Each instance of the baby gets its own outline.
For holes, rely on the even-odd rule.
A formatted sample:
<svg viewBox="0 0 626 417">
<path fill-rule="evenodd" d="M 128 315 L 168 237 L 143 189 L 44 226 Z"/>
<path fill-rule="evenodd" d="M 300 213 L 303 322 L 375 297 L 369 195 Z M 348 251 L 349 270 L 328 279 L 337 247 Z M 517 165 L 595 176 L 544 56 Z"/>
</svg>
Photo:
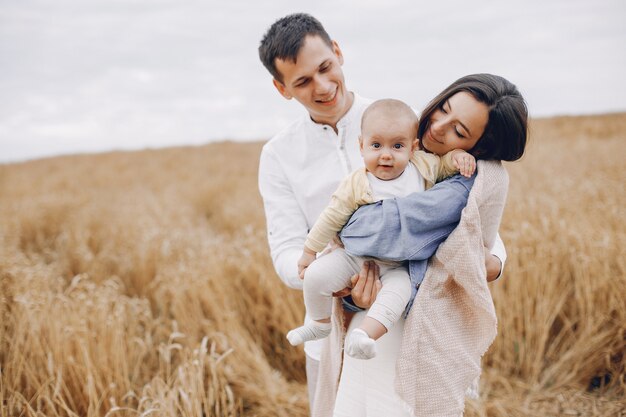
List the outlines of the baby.
<svg viewBox="0 0 626 417">
<path fill-rule="evenodd" d="M 303 286 L 306 309 L 313 321 L 287 333 L 287 338 L 292 345 L 327 337 L 331 330 L 330 318 L 332 305 L 332 293 L 348 287 L 352 276 L 360 271 L 364 259 L 347 254 L 342 247 L 316 259 L 317 253 L 321 252 L 345 225 L 354 211 L 360 206 L 388 198 L 400 197 L 432 187 L 435 183 L 458 172 L 468 177 L 473 174 L 475 167 L 475 158 L 463 150 L 456 149 L 442 156 L 418 150 L 417 128 L 418 124 L 417 116 L 409 106 L 399 100 L 385 99 L 373 103 L 362 113 L 360 147 L 365 167 L 357 170 L 344 179 L 335 192 L 328 207 L 324 210 L 307 236 L 303 253 L 298 263 L 300 278 L 304 280 Z M 375 341 L 387 332 L 401 316 L 411 296 L 411 282 L 405 263 L 383 260 L 379 262 L 382 287 L 368 313 L 359 327 L 353 330 L 346 340 L 345 350 L 348 355 L 361 359 L 370 359 L 376 355 Z"/>
</svg>

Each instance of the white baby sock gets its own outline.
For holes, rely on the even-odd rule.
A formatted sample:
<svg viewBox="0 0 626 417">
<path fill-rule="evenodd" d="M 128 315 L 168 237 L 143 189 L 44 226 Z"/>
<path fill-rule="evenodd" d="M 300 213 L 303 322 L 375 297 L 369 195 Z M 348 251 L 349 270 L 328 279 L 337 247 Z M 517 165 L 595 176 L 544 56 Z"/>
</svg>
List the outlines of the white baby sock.
<svg viewBox="0 0 626 417">
<path fill-rule="evenodd" d="M 376 355 L 376 344 L 375 340 L 370 338 L 368 334 L 364 330 L 357 328 L 352 331 L 346 341 L 345 348 L 346 353 L 350 356 L 357 359 L 373 359 Z"/>
<path fill-rule="evenodd" d="M 288 332 L 286 336 L 291 345 L 295 346 L 303 343 L 309 341 L 323 339 L 329 335 L 331 331 L 331 323 L 324 323 L 313 321 L 311 322 Z"/>
</svg>

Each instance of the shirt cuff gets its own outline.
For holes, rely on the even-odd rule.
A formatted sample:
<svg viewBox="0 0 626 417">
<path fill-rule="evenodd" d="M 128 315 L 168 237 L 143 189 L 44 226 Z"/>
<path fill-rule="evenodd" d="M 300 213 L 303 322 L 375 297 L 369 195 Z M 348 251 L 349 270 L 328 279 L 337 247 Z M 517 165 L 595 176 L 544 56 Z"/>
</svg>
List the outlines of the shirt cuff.
<svg viewBox="0 0 626 417">
<path fill-rule="evenodd" d="M 498 258 L 501 264 L 500 271 L 494 281 L 498 279 L 502 276 L 504 270 L 505 264 L 507 257 L 506 249 L 502 240 L 497 233 L 495 241 L 491 250 L 491 254 Z"/>
<path fill-rule="evenodd" d="M 284 251 L 274 259 L 274 266 L 278 275 L 285 285 L 293 289 L 302 290 L 303 286 L 303 282 L 299 277 L 297 263 L 303 250 L 294 248 Z"/>
<path fill-rule="evenodd" d="M 493 281 L 498 280 L 502 275 L 504 268 L 504 261 L 497 255 L 492 253 L 492 255 L 499 259 L 501 265 L 500 270 L 497 276 L 495 277 Z"/>
<path fill-rule="evenodd" d="M 342 305 L 344 310 L 357 313 L 355 312 L 365 311 L 366 309 L 360 307 L 355 305 L 351 295 L 349 295 L 342 298 Z"/>
</svg>

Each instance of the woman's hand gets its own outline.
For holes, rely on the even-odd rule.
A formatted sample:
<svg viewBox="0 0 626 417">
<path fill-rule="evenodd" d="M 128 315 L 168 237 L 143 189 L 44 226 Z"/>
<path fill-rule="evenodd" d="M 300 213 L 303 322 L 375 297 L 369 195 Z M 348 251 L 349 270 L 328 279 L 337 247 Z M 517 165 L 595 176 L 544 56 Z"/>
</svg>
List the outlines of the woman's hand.
<svg viewBox="0 0 626 417">
<path fill-rule="evenodd" d="M 502 263 L 500 259 L 489 251 L 489 249 L 485 248 L 485 263 L 487 275 L 487 281 L 489 282 L 493 281 L 498 278 L 501 272 L 502 267 Z"/>
</svg>

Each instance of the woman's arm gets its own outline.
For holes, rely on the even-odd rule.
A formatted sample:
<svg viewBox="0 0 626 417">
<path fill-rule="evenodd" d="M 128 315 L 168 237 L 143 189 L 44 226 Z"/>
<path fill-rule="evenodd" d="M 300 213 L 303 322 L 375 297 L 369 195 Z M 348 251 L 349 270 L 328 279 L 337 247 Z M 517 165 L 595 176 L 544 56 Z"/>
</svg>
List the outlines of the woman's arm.
<svg viewBox="0 0 626 417">
<path fill-rule="evenodd" d="M 474 181 L 475 177 L 467 178 L 457 175 L 437 184 L 428 191 L 412 194 L 404 198 L 388 199 L 358 209 L 341 232 L 341 239 L 347 252 L 352 255 L 373 257 L 399 261 L 428 259 L 457 225 Z"/>
<path fill-rule="evenodd" d="M 411 259 L 427 259 L 434 254 L 438 247 L 458 224 L 462 211 L 466 204 L 475 176 L 468 179 L 458 175 L 437 184 L 426 192 L 416 193 L 401 199 L 391 199 L 359 208 L 342 231 L 341 238 L 348 252 L 360 256 L 371 256 L 384 259 L 404 260 Z M 496 237 L 496 242 L 493 248 L 485 251 L 486 280 L 490 282 L 498 278 L 501 274 L 506 256 L 506 252 L 500 239 Z M 369 307 L 376 296 L 374 291 L 363 291 L 364 285 L 358 285 L 367 278 L 376 283 L 379 277 L 364 267 L 353 282 L 352 299 L 356 305 L 365 308 Z"/>
</svg>

